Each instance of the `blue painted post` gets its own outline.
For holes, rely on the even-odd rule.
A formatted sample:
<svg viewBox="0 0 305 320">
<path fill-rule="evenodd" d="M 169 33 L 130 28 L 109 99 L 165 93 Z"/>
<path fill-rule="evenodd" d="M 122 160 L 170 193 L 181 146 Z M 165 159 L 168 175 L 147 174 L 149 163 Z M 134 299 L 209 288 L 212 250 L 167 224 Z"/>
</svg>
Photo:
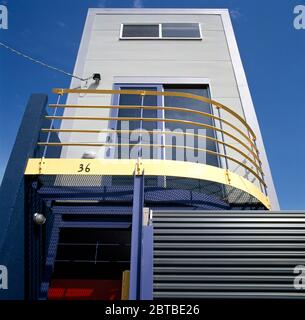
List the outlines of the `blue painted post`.
<svg viewBox="0 0 305 320">
<path fill-rule="evenodd" d="M 141 175 L 135 175 L 134 178 L 133 208 L 132 219 L 132 225 L 131 248 L 130 276 L 129 300 L 139 300 L 140 298 L 141 267 L 141 262 L 142 224 L 143 218 L 144 196 L 144 173 Z"/>
<path fill-rule="evenodd" d="M 52 274 L 54 269 L 54 265 L 56 257 L 59 238 L 59 233 L 60 227 L 62 223 L 62 218 L 61 214 L 54 214 L 53 212 L 54 218 L 54 220 L 52 224 L 52 229 L 50 239 L 50 244 L 49 244 L 47 256 L 45 270 L 40 288 L 40 300 L 47 300 L 48 296 L 48 291 L 51 279 Z"/>
<path fill-rule="evenodd" d="M 143 227 L 142 253 L 141 277 L 140 300 L 153 300 L 153 225 L 148 225 Z"/>
<path fill-rule="evenodd" d="M 24 299 L 25 295 L 25 287 L 24 283 L 25 277 L 25 262 L 24 258 L 25 252 L 24 248 L 25 240 L 24 230 L 25 226 L 24 187 L 24 172 L 28 158 L 34 157 L 41 126 L 43 122 L 45 113 L 45 109 L 47 102 L 47 96 L 43 94 L 34 94 L 30 96 L 15 142 L 14 146 L 9 159 L 0 190 L 0 265 L 5 265 L 8 270 L 8 290 L 0 290 L 0 299 Z"/>
</svg>

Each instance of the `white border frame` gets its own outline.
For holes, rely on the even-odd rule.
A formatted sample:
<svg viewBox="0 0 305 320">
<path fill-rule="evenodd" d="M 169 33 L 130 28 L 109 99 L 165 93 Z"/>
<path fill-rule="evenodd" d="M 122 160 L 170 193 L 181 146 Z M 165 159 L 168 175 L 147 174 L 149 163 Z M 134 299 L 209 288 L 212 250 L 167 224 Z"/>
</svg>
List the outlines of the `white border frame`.
<svg viewBox="0 0 305 320">
<path fill-rule="evenodd" d="M 222 21 L 229 51 L 240 97 L 245 117 L 245 119 L 254 131 L 257 137 L 257 145 L 260 152 L 263 170 L 265 173 L 265 180 L 268 187 L 268 197 L 269 195 L 272 210 L 279 210 L 279 205 L 264 145 L 250 92 L 243 67 L 239 52 L 228 9 L 169 9 L 127 8 L 96 8 L 89 9 L 77 58 L 74 70 L 74 74 L 85 77 L 90 76 L 84 73 L 84 66 L 90 39 L 93 28 L 94 19 L 96 15 L 168 15 L 172 14 L 179 15 L 217 15 L 221 16 Z M 70 88 L 74 88 L 81 85 L 81 81 L 77 79 L 73 78 L 71 82 Z M 77 98 L 73 98 L 73 95 L 69 95 L 67 99 L 67 103 L 75 103 Z"/>
</svg>

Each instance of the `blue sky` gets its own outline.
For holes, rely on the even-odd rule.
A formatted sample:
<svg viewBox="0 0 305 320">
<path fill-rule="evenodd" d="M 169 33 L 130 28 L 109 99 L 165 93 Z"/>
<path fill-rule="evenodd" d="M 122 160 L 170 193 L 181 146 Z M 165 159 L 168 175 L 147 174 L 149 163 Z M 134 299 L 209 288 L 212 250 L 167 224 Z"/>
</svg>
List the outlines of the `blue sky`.
<svg viewBox="0 0 305 320">
<path fill-rule="evenodd" d="M 293 10 L 296 5 L 305 4 L 304 0 L 267 1 L 257 0 L 231 0 L 225 1 L 185 0 L 87 0 L 0 0 L 0 4 L 7 5 L 9 12 L 9 30 L 0 30 L 0 41 L 56 66 L 71 72 L 73 69 L 88 7 L 113 7 L 224 8 L 229 8 L 240 51 L 262 132 L 280 203 L 282 209 L 305 209 L 305 64 L 305 30 L 296 30 L 293 26 Z M 50 91 L 54 87 L 68 87 L 70 82 L 69 78 L 18 57 L 0 48 L 0 180 L 3 175 L 25 107 L 28 98 L 31 93 L 46 93 L 50 95 L 50 102 L 55 100 Z"/>
</svg>

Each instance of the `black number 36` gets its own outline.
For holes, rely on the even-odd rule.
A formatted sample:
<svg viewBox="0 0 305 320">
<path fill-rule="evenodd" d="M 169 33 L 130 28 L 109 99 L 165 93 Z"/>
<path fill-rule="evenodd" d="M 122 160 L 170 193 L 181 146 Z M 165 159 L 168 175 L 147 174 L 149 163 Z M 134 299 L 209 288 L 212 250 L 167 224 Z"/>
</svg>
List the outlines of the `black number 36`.
<svg viewBox="0 0 305 320">
<path fill-rule="evenodd" d="M 78 173 L 79 172 L 84 172 L 82 171 L 89 172 L 90 172 L 91 168 L 90 170 L 90 163 L 85 166 L 84 164 L 80 164 L 79 167 Z"/>
</svg>

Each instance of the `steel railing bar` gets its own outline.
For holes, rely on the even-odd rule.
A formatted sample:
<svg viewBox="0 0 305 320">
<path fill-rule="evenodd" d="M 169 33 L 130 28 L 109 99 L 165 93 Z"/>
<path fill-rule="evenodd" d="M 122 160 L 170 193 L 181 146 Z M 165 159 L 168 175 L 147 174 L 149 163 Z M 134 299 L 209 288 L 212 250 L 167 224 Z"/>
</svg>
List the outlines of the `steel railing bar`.
<svg viewBox="0 0 305 320">
<path fill-rule="evenodd" d="M 189 109 L 187 108 L 171 107 L 167 106 L 168 107 L 154 106 L 140 106 L 144 109 L 153 110 L 176 111 L 201 115 L 205 117 L 220 121 L 225 124 L 229 126 L 235 130 L 247 140 L 256 151 L 257 153 L 258 151 L 257 147 L 255 144 L 252 139 L 241 130 L 239 128 L 232 124 L 228 121 L 212 114 L 206 113 L 201 111 Z M 50 104 L 49 107 L 52 108 L 74 108 L 89 109 L 93 108 L 102 109 L 137 109 L 140 107 L 131 105 L 128 106 L 124 105 L 99 106 L 95 106 L 89 105 L 91 106 L 79 105 L 62 105 Z"/>
<path fill-rule="evenodd" d="M 47 119 L 69 120 L 94 121 L 107 121 L 111 120 L 118 121 L 133 121 L 156 122 L 175 123 L 179 123 L 192 125 L 221 132 L 225 135 L 231 138 L 236 141 L 243 146 L 250 152 L 253 153 L 253 151 L 243 142 L 232 134 L 226 131 L 216 127 L 209 125 L 197 122 L 187 120 L 175 119 L 168 119 L 152 118 L 130 117 L 123 117 L 125 118 L 119 117 L 84 117 L 80 116 L 74 117 L 76 116 L 46 116 Z"/>
<path fill-rule="evenodd" d="M 211 104 L 224 110 L 236 118 L 248 129 L 252 136 L 253 140 L 256 140 L 256 136 L 252 129 L 242 117 L 228 107 L 214 100 L 209 99 L 205 97 L 200 96 L 188 93 L 174 92 L 147 91 L 145 90 L 107 90 L 85 89 L 63 89 L 55 88 L 52 92 L 59 94 L 71 93 L 94 94 L 118 94 L 141 95 L 162 96 L 181 97 L 188 98 L 199 101 Z"/>
<path fill-rule="evenodd" d="M 223 145 L 234 150 L 239 153 L 254 165 L 258 165 L 253 159 L 246 155 L 246 154 L 236 147 L 232 145 L 212 137 L 203 135 L 184 132 L 174 132 L 174 133 L 170 131 L 155 131 L 147 130 L 143 131 L 139 130 L 115 130 L 111 129 L 99 130 L 94 130 L 72 129 L 52 129 L 42 128 L 44 129 L 40 129 L 44 132 L 50 132 L 48 131 L 60 133 L 58 132 L 69 133 L 105 133 L 138 133 L 143 132 L 141 133 L 157 134 L 180 135 L 197 137 L 197 138 L 210 140 Z M 248 150 L 257 160 L 260 165 L 260 161 L 256 154 L 254 153 L 250 150 Z M 260 168 L 262 173 L 263 172 L 261 168 Z"/>
</svg>

